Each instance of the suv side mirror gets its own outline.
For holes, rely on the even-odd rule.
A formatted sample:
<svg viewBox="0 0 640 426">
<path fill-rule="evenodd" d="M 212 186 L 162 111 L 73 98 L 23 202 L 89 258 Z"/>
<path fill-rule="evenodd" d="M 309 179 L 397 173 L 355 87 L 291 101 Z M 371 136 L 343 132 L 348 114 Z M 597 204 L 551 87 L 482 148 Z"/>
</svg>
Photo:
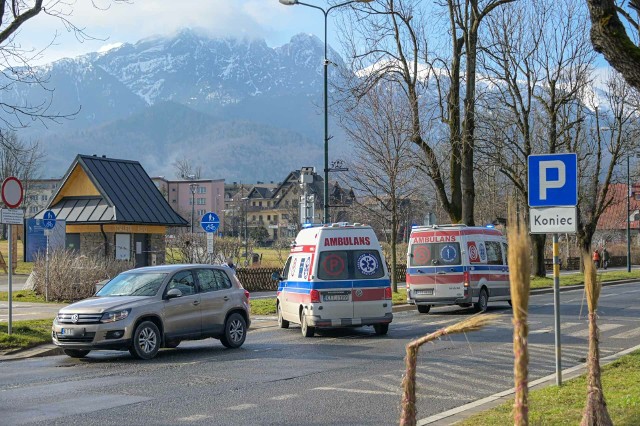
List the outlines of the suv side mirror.
<svg viewBox="0 0 640 426">
<path fill-rule="evenodd" d="M 182 292 L 179 289 L 175 288 L 170 290 L 166 293 L 166 299 L 171 299 L 175 298 L 180 297 L 182 296 Z"/>
<path fill-rule="evenodd" d="M 271 279 L 275 281 L 282 281 L 283 278 L 282 278 L 278 272 L 273 272 Z"/>
</svg>

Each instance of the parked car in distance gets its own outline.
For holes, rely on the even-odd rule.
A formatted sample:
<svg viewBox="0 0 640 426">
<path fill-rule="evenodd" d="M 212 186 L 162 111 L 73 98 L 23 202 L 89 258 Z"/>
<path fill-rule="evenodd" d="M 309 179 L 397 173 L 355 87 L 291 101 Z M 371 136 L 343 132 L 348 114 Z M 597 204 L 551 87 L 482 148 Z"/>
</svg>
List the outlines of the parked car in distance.
<svg viewBox="0 0 640 426">
<path fill-rule="evenodd" d="M 152 359 L 161 347 L 175 348 L 184 340 L 197 340 L 211 337 L 219 339 L 226 348 L 238 348 L 244 343 L 250 322 L 249 292 L 243 288 L 232 269 L 222 266 L 192 264 L 188 265 L 167 265 L 139 268 L 123 272 L 109 281 L 92 297 L 72 304 L 61 309 L 53 321 L 52 332 L 53 343 L 61 347 L 68 356 L 81 359 L 92 350 L 106 349 L 115 350 L 128 350 L 135 358 Z"/>
</svg>

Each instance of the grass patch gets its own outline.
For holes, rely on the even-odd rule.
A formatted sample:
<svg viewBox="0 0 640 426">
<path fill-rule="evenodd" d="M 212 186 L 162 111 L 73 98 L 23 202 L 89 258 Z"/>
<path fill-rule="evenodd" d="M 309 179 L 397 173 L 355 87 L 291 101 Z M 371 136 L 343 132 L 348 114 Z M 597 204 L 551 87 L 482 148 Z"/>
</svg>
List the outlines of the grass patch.
<svg viewBox="0 0 640 426">
<path fill-rule="evenodd" d="M 37 320 L 17 321 L 12 322 L 12 335 L 7 335 L 8 327 L 7 323 L 0 323 L 0 350 L 20 349 L 24 349 L 47 343 L 51 343 L 51 335 L 52 319 Z"/>
<path fill-rule="evenodd" d="M 251 309 L 251 315 L 272 315 L 276 313 L 276 298 L 270 298 L 268 299 L 256 299 L 250 301 Z"/>
<path fill-rule="evenodd" d="M 12 293 L 12 300 L 15 302 L 25 302 L 46 303 L 44 295 L 38 295 L 35 291 L 31 290 L 13 290 Z M 0 292 L 0 300 L 4 301 L 8 300 L 8 292 Z"/>
<path fill-rule="evenodd" d="M 618 280 L 640 278 L 640 270 L 632 270 L 630 273 L 625 271 L 611 271 L 598 273 L 598 278 L 603 282 Z M 584 275 L 581 273 L 576 273 L 574 274 L 560 275 L 560 286 L 566 286 L 582 284 L 584 281 Z M 544 278 L 533 277 L 531 281 L 531 289 L 540 288 L 553 287 L 553 276 L 548 276 Z"/>
<path fill-rule="evenodd" d="M 609 413 L 614 424 L 624 426 L 640 425 L 640 351 L 636 351 L 604 367 L 602 377 L 603 387 Z M 586 399 L 586 376 L 581 376 L 567 382 L 561 387 L 552 386 L 531 392 L 529 398 L 529 423 L 539 425 L 576 425 L 580 423 Z M 513 424 L 512 413 L 513 399 L 506 403 L 491 410 L 486 411 L 469 418 L 460 424 L 468 426 L 480 425 L 485 426 Z"/>
<path fill-rule="evenodd" d="M 23 244 L 21 240 L 17 240 L 17 264 L 15 272 L 17 274 L 22 274 L 27 275 L 31 273 L 33 269 L 33 262 L 24 262 L 23 255 Z M 0 252 L 8 265 L 8 240 L 0 240 Z M 5 272 L 0 269 L 0 272 Z"/>
</svg>

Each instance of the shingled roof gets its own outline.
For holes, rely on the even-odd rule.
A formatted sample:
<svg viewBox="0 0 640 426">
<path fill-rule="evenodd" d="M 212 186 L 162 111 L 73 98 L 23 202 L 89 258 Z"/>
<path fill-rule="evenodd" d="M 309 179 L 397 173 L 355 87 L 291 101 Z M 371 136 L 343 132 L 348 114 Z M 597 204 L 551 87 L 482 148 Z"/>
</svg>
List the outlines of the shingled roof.
<svg viewBox="0 0 640 426">
<path fill-rule="evenodd" d="M 126 224 L 180 226 L 188 226 L 188 221 L 175 212 L 154 184 L 139 162 L 86 155 L 78 155 L 65 175 L 57 192 L 51 199 L 47 208 L 53 211 L 59 219 L 66 220 L 67 224 Z M 96 193 L 66 195 L 65 187 L 78 172 L 78 166 L 85 173 L 97 191 Z M 37 214 L 35 218 L 42 218 L 44 210 Z"/>
<path fill-rule="evenodd" d="M 597 225 L 597 229 L 602 230 L 624 230 L 627 226 L 627 215 L 631 215 L 635 211 L 640 210 L 640 184 L 634 184 L 630 195 L 629 190 L 626 184 L 617 183 L 609 185 L 609 195 L 611 198 L 611 204 L 605 209 L 600 217 Z M 631 220 L 629 228 L 636 229 L 640 226 L 640 221 L 635 220 Z M 627 202 L 629 202 L 629 210 L 627 214 Z"/>
</svg>

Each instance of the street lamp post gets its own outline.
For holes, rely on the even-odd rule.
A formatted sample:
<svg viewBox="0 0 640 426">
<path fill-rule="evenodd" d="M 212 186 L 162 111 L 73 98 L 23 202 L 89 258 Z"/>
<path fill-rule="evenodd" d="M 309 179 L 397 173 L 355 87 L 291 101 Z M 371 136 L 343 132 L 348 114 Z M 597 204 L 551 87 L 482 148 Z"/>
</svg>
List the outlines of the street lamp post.
<svg viewBox="0 0 640 426">
<path fill-rule="evenodd" d="M 301 2 L 297 0 L 278 0 L 281 4 L 290 6 L 295 5 L 301 5 L 320 10 L 324 16 L 324 59 L 323 63 L 324 67 L 324 71 L 323 75 L 324 81 L 324 192 L 323 196 L 324 212 L 323 223 L 329 223 L 330 214 L 329 213 L 329 174 L 328 147 L 329 138 L 328 129 L 328 66 L 330 62 L 327 56 L 327 18 L 331 10 L 354 3 L 368 3 L 374 0 L 353 0 L 334 5 L 326 9 L 326 10 L 318 6 Z"/>
<path fill-rule="evenodd" d="M 630 235 L 630 200 L 631 196 L 630 175 L 630 164 L 629 166 L 630 158 L 629 160 L 630 155 L 627 155 L 626 161 L 627 171 L 627 215 L 627 228 L 626 232 L 627 246 L 627 272 L 631 273 L 631 258 Z"/>
<path fill-rule="evenodd" d="M 245 266 L 249 266 L 248 251 L 248 202 L 249 198 L 247 197 L 242 197 L 245 212 L 244 223 L 244 231 L 245 253 Z"/>
</svg>

